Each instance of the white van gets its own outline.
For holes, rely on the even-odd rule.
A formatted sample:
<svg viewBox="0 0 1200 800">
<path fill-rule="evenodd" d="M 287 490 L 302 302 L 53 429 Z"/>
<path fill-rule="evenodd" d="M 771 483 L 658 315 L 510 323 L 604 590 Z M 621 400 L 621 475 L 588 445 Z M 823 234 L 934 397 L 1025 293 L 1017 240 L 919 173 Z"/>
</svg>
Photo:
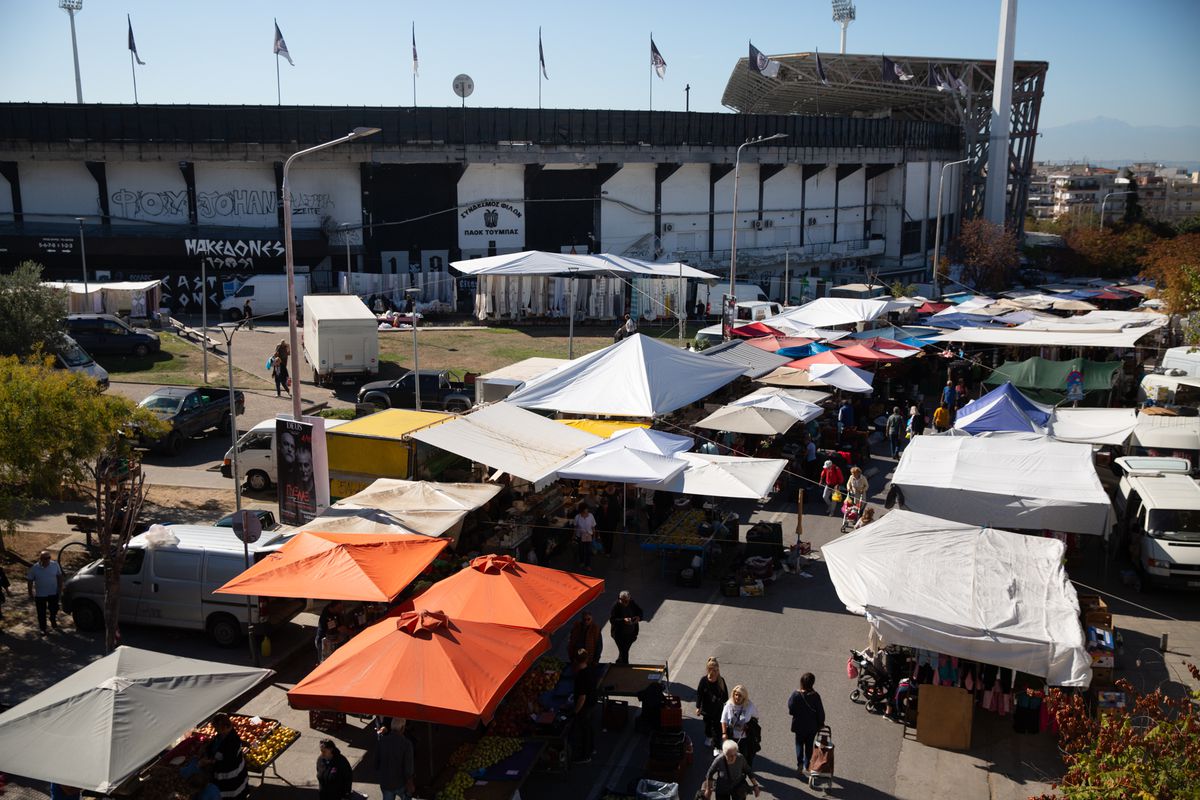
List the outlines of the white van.
<svg viewBox="0 0 1200 800">
<path fill-rule="evenodd" d="M 1200 588 L 1200 485 L 1186 474 L 1139 471 L 1126 471 L 1119 484 L 1116 499 L 1120 536 L 1134 564 L 1139 586 L 1158 585 L 1176 588 Z"/>
<path fill-rule="evenodd" d="M 288 310 L 287 287 L 287 275 L 252 275 L 230 296 L 223 298 L 221 302 L 221 311 L 223 318 L 237 322 L 242 318 L 244 305 L 248 298 L 251 302 L 254 317 L 286 315 Z M 294 277 L 296 301 L 298 312 L 301 307 L 303 297 L 309 292 L 309 275 L 296 273 Z"/>
<path fill-rule="evenodd" d="M 173 544 L 152 546 L 145 533 L 131 539 L 121 575 L 120 622 L 204 631 L 220 646 L 234 646 L 246 635 L 247 597 L 239 595 L 216 594 L 212 592 L 245 570 L 243 545 L 230 528 L 174 525 L 164 527 L 179 541 Z M 81 569 L 64 584 L 63 604 L 80 630 L 97 630 L 103 627 L 104 581 L 102 562 L 98 560 Z M 305 601 L 276 598 L 252 598 L 251 623 L 257 632 L 267 634 L 274 627 L 285 623 L 305 607 Z M 270 531 L 248 549 L 253 563 L 281 546 L 284 534 Z"/>
<path fill-rule="evenodd" d="M 728 281 L 725 282 L 713 284 L 697 283 L 696 288 L 696 297 L 692 304 L 693 309 L 696 302 L 704 303 L 708 315 L 720 315 L 722 299 L 728 291 Z M 736 297 L 739 302 L 764 302 L 770 300 L 761 288 L 756 284 L 737 283 L 734 287 Z"/>
<path fill-rule="evenodd" d="M 257 424 L 239 438 L 237 442 L 239 467 L 239 472 L 248 488 L 256 492 L 265 491 L 275 484 L 277 477 L 277 466 L 275 460 L 275 444 L 276 418 L 270 418 Z M 233 450 L 231 447 L 224 455 L 221 472 L 224 477 L 232 479 L 232 462 Z M 343 424 L 348 420 L 325 419 L 324 425 L 326 432 Z"/>
<path fill-rule="evenodd" d="M 1200 376 L 1200 348 L 1185 346 L 1179 346 L 1165 350 L 1160 366 L 1166 370 L 1178 370 L 1184 375 L 1193 377 Z"/>
</svg>

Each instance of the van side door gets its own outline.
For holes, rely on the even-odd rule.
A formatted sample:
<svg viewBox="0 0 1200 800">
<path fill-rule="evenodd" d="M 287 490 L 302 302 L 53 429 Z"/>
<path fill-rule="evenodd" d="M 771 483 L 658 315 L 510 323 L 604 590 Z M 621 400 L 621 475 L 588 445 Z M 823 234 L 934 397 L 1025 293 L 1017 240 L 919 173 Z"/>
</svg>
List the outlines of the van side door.
<svg viewBox="0 0 1200 800">
<path fill-rule="evenodd" d="M 153 548 L 146 550 L 146 559 L 150 566 L 142 572 L 149 585 L 144 585 L 138 608 L 138 623 L 202 630 L 204 626 L 201 603 L 201 570 L 203 553 L 199 551 L 183 551 L 170 548 Z"/>
<path fill-rule="evenodd" d="M 142 592 L 147 582 L 143 572 L 148 570 L 145 557 L 146 549 L 138 547 L 127 548 L 121 572 L 120 589 L 119 619 L 124 622 L 136 622 Z"/>
<path fill-rule="evenodd" d="M 213 592 L 245 570 L 244 555 L 225 552 L 210 552 L 205 554 L 205 566 L 201 589 L 202 614 L 205 620 L 214 613 L 222 612 L 234 616 L 244 628 L 246 618 L 246 609 L 247 599 L 245 595 L 215 594 Z M 258 612 L 257 598 L 252 598 L 252 620 L 257 622 Z"/>
</svg>

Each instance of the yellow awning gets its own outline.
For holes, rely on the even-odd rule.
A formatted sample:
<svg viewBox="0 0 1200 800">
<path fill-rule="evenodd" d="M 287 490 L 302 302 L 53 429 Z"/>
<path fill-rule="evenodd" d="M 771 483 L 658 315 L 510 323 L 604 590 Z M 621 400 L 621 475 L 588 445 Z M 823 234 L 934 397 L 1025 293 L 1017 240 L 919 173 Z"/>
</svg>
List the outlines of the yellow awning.
<svg viewBox="0 0 1200 800">
<path fill-rule="evenodd" d="M 336 428 L 338 435 L 345 435 L 397 439 L 418 430 L 453 419 L 454 415 L 444 413 L 398 409 L 387 409 L 347 423 Z"/>
<path fill-rule="evenodd" d="M 578 419 L 563 419 L 557 421 L 563 424 L 591 434 L 607 438 L 620 431 L 635 427 L 646 428 L 650 427 L 649 423 L 624 421 Z"/>
</svg>

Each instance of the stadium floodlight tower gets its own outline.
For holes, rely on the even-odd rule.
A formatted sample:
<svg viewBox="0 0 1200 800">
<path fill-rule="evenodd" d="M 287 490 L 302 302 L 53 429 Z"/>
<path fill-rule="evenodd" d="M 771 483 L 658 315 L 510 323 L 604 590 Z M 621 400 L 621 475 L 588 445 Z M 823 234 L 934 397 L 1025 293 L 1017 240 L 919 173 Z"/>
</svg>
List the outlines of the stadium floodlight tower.
<svg viewBox="0 0 1200 800">
<path fill-rule="evenodd" d="M 839 23 L 841 28 L 840 53 L 845 55 L 846 51 L 846 36 L 848 25 L 856 19 L 856 8 L 851 0 L 832 0 L 833 20 Z"/>
<path fill-rule="evenodd" d="M 82 94 L 80 68 L 75 27 L 75 13 L 82 10 L 83 0 L 59 0 L 58 7 L 67 11 L 70 19 L 70 24 L 73 54 L 76 91 L 78 105 L 83 103 Z"/>
</svg>

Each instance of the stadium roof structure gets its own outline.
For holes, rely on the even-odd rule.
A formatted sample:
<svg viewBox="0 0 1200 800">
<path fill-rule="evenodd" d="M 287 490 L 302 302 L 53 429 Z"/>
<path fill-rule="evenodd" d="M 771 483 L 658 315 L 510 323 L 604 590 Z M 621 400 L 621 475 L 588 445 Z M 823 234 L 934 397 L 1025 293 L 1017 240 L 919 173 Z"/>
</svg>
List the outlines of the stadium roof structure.
<svg viewBox="0 0 1200 800">
<path fill-rule="evenodd" d="M 780 64 L 776 77 L 767 77 L 750 69 L 747 57 L 740 58 L 734 65 L 721 101 L 727 107 L 738 112 L 926 120 L 961 125 L 965 155 L 972 160 L 963 177 L 966 207 L 974 217 L 982 213 L 995 67 L 994 60 L 888 55 L 888 59 L 900 67 L 907 80 L 885 81 L 883 55 L 820 53 L 820 65 L 828 83 L 823 82 L 818 73 L 816 52 L 769 56 Z M 1010 141 L 1010 189 L 1006 205 L 1008 218 L 1020 225 L 1023 220 L 1048 61 L 1015 61 L 1014 65 Z"/>
</svg>

